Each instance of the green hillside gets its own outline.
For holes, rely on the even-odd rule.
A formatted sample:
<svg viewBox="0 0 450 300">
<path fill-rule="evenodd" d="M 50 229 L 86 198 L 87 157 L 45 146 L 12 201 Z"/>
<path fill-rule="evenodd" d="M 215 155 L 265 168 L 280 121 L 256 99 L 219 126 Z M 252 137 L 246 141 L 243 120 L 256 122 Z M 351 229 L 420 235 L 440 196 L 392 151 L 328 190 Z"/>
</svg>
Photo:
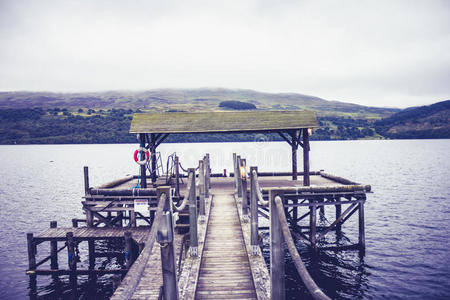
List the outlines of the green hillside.
<svg viewBox="0 0 450 300">
<path fill-rule="evenodd" d="M 375 127 L 377 132 L 388 138 L 397 139 L 420 138 L 450 138 L 450 100 L 440 102 L 427 106 L 409 108 L 399 112 L 391 116 L 375 122 Z"/>
<path fill-rule="evenodd" d="M 448 101 L 426 108 L 407 109 L 402 111 L 398 109 L 369 107 L 337 101 L 329 101 L 316 97 L 299 94 L 278 94 L 264 93 L 248 90 L 212 89 L 161 89 L 139 92 L 123 91 L 117 92 L 77 93 L 19 92 L 0 92 L 0 144 L 71 143 L 129 143 L 136 142 L 136 137 L 128 132 L 132 114 L 136 112 L 181 111 L 210 111 L 236 109 L 240 107 L 255 107 L 259 110 L 288 110 L 307 109 L 315 111 L 321 128 L 315 130 L 311 140 L 369 139 L 392 138 L 415 138 L 448 137 Z M 278 135 L 174 135 L 169 137 L 168 142 L 239 141 L 280 140 Z M 223 102 L 234 104 L 223 106 Z"/>
</svg>

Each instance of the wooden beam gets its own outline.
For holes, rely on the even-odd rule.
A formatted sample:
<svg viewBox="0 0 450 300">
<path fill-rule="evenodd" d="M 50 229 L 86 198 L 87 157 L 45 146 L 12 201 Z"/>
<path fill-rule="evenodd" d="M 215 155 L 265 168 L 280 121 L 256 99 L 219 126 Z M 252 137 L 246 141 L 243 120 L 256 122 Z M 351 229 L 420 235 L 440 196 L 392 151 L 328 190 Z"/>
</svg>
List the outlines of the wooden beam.
<svg viewBox="0 0 450 300">
<path fill-rule="evenodd" d="M 287 138 L 284 134 L 284 133 L 280 131 L 281 132 L 276 132 L 291 146 L 293 146 L 292 141 Z"/>
</svg>

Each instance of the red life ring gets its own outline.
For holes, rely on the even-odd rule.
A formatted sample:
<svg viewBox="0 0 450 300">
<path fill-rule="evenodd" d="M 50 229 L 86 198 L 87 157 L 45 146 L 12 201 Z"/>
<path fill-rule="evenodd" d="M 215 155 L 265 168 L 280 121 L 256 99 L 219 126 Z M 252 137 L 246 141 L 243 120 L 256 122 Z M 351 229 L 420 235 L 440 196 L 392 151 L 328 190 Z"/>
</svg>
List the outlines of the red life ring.
<svg viewBox="0 0 450 300">
<path fill-rule="evenodd" d="M 142 147 L 138 148 L 140 149 L 135 150 L 134 154 L 134 158 L 135 162 L 139 164 L 140 165 L 145 165 L 147 162 L 149 158 L 149 152 L 146 148 Z M 140 151 L 145 153 L 145 158 L 144 160 L 140 160 L 138 155 Z"/>
</svg>

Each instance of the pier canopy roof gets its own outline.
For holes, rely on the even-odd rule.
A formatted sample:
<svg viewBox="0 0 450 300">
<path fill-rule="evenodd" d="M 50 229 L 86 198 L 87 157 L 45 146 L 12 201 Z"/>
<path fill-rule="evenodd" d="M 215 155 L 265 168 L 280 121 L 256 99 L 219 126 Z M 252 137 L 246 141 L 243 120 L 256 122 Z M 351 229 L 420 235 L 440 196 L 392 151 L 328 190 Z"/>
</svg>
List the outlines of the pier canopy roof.
<svg viewBox="0 0 450 300">
<path fill-rule="evenodd" d="M 152 113 L 134 113 L 130 128 L 130 133 L 160 133 L 164 134 L 177 133 L 227 133 L 250 132 L 275 132 L 295 130 L 303 128 L 315 128 L 319 126 L 314 112 L 310 111 L 241 111 L 237 112 L 174 112 Z"/>
</svg>

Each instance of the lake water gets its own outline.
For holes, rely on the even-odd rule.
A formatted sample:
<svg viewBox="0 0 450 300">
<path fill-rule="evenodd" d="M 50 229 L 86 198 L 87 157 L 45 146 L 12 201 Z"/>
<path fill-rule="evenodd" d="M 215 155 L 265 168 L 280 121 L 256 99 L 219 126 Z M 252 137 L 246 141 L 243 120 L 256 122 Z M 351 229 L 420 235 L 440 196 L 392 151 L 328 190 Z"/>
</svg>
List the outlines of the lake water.
<svg viewBox="0 0 450 300">
<path fill-rule="evenodd" d="M 365 184 L 371 184 L 374 193 L 369 195 L 365 206 L 366 228 L 366 248 L 365 255 L 357 251 L 324 252 L 314 255 L 302 244 L 297 244 L 300 252 L 317 283 L 334 299 L 450 299 L 450 140 L 393 140 L 389 141 L 340 141 L 311 143 L 311 170 L 323 169 L 327 172 Z M 114 145 L 56 145 L 0 146 L 0 195 L 2 206 L 0 213 L 0 299 L 22 299 L 28 297 L 26 233 L 44 231 L 52 220 L 58 221 L 58 226 L 71 226 L 71 219 L 76 217 L 83 218 L 80 201 L 83 194 L 83 166 L 89 166 L 91 187 L 130 174 L 137 174 L 138 167 L 131 158 L 136 144 Z M 276 142 L 246 143 L 164 144 L 159 147 L 163 157 L 176 151 L 184 168 L 194 167 L 206 152 L 210 153 L 213 172 L 221 172 L 225 169 L 232 170 L 232 153 L 237 152 L 246 158 L 249 166 L 257 165 L 260 171 L 290 171 L 290 148 L 286 143 Z M 38 276 L 38 292 L 41 298 L 64 297 L 67 288 L 62 277 L 61 287 L 47 276 Z M 299 299 L 303 294 L 294 269 L 287 265 L 288 299 Z M 357 241 L 357 225 L 353 216 L 343 228 L 345 240 Z M 111 292 L 110 280 L 102 279 L 97 289 L 96 299 L 107 298 Z M 80 292 L 83 298 L 89 298 L 82 285 Z M 117 261 L 106 261 L 102 264 L 115 264 Z M 301 171 L 301 156 L 299 156 L 299 168 Z M 60 266 L 65 266 L 61 260 Z"/>
</svg>

